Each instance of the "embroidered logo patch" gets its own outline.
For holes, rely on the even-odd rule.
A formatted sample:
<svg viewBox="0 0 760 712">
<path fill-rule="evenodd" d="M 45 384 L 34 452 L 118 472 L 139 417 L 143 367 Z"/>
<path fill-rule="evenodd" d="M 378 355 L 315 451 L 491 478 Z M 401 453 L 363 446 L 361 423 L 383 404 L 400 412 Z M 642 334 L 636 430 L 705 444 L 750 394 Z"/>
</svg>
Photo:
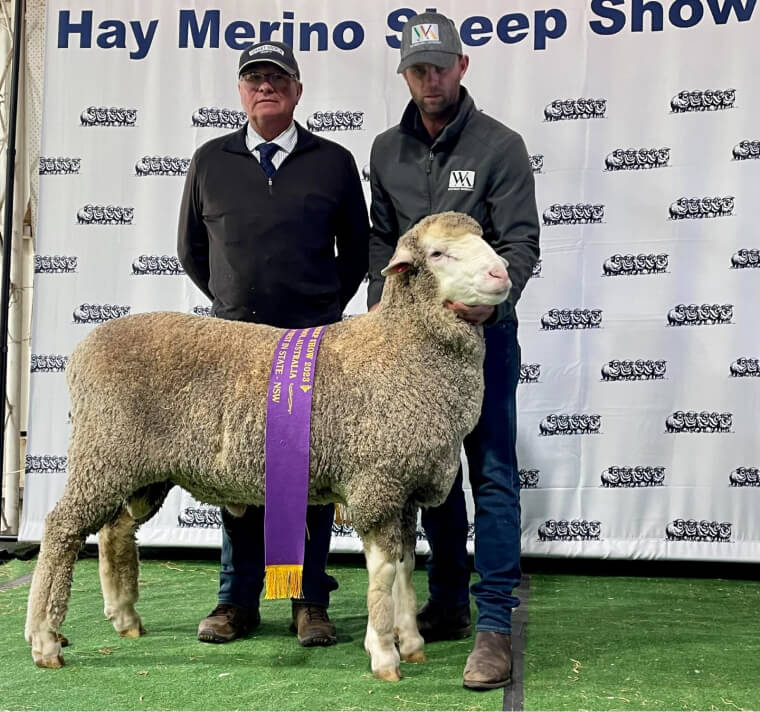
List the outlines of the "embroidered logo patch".
<svg viewBox="0 0 760 712">
<path fill-rule="evenodd" d="M 440 42 L 437 23 L 426 23 L 413 26 L 411 32 L 411 44 L 412 46 L 423 43 L 438 43 Z"/>
<path fill-rule="evenodd" d="M 458 190 L 471 191 L 474 189 L 475 175 L 475 171 L 456 170 L 452 170 L 450 174 L 448 190 Z"/>
<path fill-rule="evenodd" d="M 249 55 L 255 55 L 261 53 L 269 53 L 274 52 L 284 56 L 285 52 L 280 48 L 276 46 L 272 45 L 263 45 L 258 47 L 254 48 L 249 51 Z"/>
</svg>

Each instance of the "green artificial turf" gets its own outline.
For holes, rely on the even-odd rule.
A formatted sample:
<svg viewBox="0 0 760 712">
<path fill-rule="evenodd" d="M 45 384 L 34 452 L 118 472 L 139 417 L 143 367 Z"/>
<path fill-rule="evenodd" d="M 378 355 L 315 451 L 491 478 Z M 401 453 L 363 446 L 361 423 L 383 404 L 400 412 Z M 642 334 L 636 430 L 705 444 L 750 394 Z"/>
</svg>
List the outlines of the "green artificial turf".
<svg viewBox="0 0 760 712">
<path fill-rule="evenodd" d="M 236 710 L 498 710 L 502 708 L 503 690 L 478 693 L 462 689 L 461 675 L 472 640 L 426 645 L 427 664 L 402 664 L 403 679 L 397 683 L 384 683 L 372 677 L 363 644 L 366 621 L 366 569 L 352 565 L 330 566 L 329 571 L 340 581 L 340 589 L 333 595 L 330 613 L 338 628 L 338 644 L 329 648 L 301 648 L 289 630 L 290 601 L 263 601 L 261 626 L 250 638 L 219 646 L 196 641 L 197 624 L 216 603 L 218 563 L 147 561 L 142 564 L 140 612 L 149 634 L 137 640 L 120 639 L 104 616 L 95 559 L 77 562 L 69 610 L 62 632 L 70 638 L 71 646 L 63 650 L 67 665 L 59 670 L 36 669 L 23 635 L 28 584 L 0 592 L 0 660 L 0 710 Z M 12 562 L 17 576 L 29 571 L 33 562 Z M 425 591 L 424 571 L 414 574 L 418 591 Z M 10 570 L 0 565 L 0 576 Z"/>
<path fill-rule="evenodd" d="M 536 575 L 531 578 L 524 689 L 526 710 L 760 710 L 760 582 L 707 579 L 611 577 L 583 577 L 564 575 Z"/>
<path fill-rule="evenodd" d="M 289 601 L 262 602 L 263 625 L 249 638 L 221 646 L 198 643 L 194 637 L 198 622 L 214 606 L 217 583 L 217 564 L 212 561 L 147 561 L 142 566 L 140 611 L 149 634 L 138 640 L 121 640 L 103 617 L 96 560 L 86 559 L 76 565 L 70 611 L 63 629 L 73 644 L 64 650 L 67 664 L 61 671 L 35 668 L 23 632 L 28 584 L 0 591 L 0 710 L 227 710 L 500 710 L 504 691 L 477 693 L 461 688 L 461 674 L 472 640 L 426 645 L 427 664 L 402 664 L 403 680 L 396 684 L 377 681 L 371 675 L 362 645 L 366 621 L 366 570 L 355 564 L 329 567 L 342 585 L 332 598 L 331 615 L 338 626 L 339 644 L 330 648 L 301 649 L 288 629 Z M 525 710 L 760 710 L 760 583 L 734 580 L 554 575 L 531 576 L 524 678 Z M 0 566 L 0 586 L 31 571 L 34 562 L 12 561 Z M 421 599 L 425 588 L 424 571 L 415 571 L 415 583 Z"/>
</svg>

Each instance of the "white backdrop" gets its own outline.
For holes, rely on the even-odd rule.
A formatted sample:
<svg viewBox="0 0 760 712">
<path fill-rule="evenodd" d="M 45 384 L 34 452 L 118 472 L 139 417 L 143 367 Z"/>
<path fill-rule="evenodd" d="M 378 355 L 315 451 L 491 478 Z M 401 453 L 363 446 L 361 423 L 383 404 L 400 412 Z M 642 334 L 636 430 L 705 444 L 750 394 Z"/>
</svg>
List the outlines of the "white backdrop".
<svg viewBox="0 0 760 712">
<path fill-rule="evenodd" d="M 623 0 L 514 0 L 508 9 L 494 0 L 437 3 L 459 26 L 472 64 L 464 82 L 480 108 L 522 133 L 533 157 L 542 227 L 542 260 L 518 307 L 524 381 L 519 388 L 519 458 L 523 483 L 523 552 L 531 555 L 760 561 L 759 321 L 760 282 L 757 198 L 760 193 L 759 11 L 754 0 L 651 0 L 641 15 Z M 100 320 L 147 310 L 201 311 L 209 305 L 179 268 L 175 256 L 177 211 L 187 162 L 196 146 L 227 131 L 240 120 L 236 81 L 237 56 L 244 43 L 270 37 L 294 42 L 305 87 L 295 118 L 346 146 L 365 170 L 373 136 L 398 121 L 409 94 L 397 73 L 399 28 L 409 13 L 389 2 L 220 0 L 216 8 L 192 0 L 83 2 L 50 0 L 48 12 L 30 420 L 22 540 L 40 539 L 44 516 L 59 497 L 65 481 L 69 406 L 62 369 L 72 349 Z M 219 514 L 175 487 L 160 514 L 140 531 L 141 543 L 157 545 L 218 545 Z M 349 528 L 335 526 L 334 549 L 357 550 L 360 544 Z M 364 288 L 347 309 L 352 314 L 364 311 Z"/>
</svg>

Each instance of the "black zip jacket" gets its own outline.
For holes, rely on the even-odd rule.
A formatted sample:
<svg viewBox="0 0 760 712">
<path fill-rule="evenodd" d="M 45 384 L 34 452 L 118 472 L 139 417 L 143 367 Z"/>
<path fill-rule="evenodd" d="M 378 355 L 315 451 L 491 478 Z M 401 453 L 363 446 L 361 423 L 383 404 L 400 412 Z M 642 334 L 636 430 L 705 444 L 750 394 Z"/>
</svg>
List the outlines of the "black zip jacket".
<svg viewBox="0 0 760 712">
<path fill-rule="evenodd" d="M 367 272 L 369 223 L 361 182 L 351 153 L 337 144 L 314 135 L 296 124 L 299 139 L 270 182 L 245 144 L 246 128 L 207 142 L 195 151 L 187 174 L 179 216 L 178 257 L 189 278 L 213 301 L 212 313 L 217 317 L 295 328 L 337 321 Z"/>
<path fill-rule="evenodd" d="M 462 86 L 458 113 L 435 139 L 431 138 L 423 124 L 416 105 L 410 101 L 399 124 L 378 136 L 373 143 L 370 162 L 370 179 L 372 195 L 371 212 L 369 307 L 380 300 L 384 280 L 379 271 L 389 263 L 399 237 L 426 215 L 450 210 L 467 213 L 478 221 L 483 228 L 485 240 L 509 262 L 508 272 L 513 285 L 507 301 L 499 305 L 491 322 L 508 318 L 515 319 L 514 307 L 539 257 L 539 225 L 532 170 L 526 148 L 520 135 L 477 109 L 467 91 Z"/>
</svg>

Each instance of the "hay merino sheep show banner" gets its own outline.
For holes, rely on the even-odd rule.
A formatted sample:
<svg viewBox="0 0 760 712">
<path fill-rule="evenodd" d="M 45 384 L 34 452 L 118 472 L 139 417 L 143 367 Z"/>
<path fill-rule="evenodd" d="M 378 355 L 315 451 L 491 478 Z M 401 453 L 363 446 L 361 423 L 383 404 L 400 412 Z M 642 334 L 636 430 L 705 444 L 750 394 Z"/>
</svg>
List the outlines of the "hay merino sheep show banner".
<svg viewBox="0 0 760 712">
<path fill-rule="evenodd" d="M 542 556 L 760 561 L 760 368 L 760 235 L 757 228 L 760 185 L 759 3 L 752 0 L 518 0 L 437 3 L 436 8 L 454 19 L 471 62 L 464 83 L 481 109 L 521 133 L 531 154 L 542 226 L 542 256 L 518 306 L 522 362 L 518 399 L 524 554 Z M 269 38 L 294 44 L 305 88 L 295 116 L 301 124 L 351 150 L 367 184 L 369 150 L 374 136 L 397 122 L 410 95 L 396 70 L 401 26 L 410 15 L 427 9 L 388 2 L 329 0 L 182 2 L 48 0 L 31 385 L 31 410 L 21 539 L 38 540 L 47 514 L 62 492 L 67 473 L 68 401 L 63 370 L 73 347 L 100 322 L 139 312 L 164 309 L 208 315 L 209 303 L 184 274 L 175 256 L 177 216 L 185 172 L 196 147 L 244 123 L 236 87 L 237 54 L 251 42 Z M 142 544 L 216 546 L 221 541 L 219 511 L 175 487 L 160 513 L 139 532 Z M 360 542 L 349 526 L 335 524 L 333 549 L 359 551 Z M 347 314 L 365 311 L 363 286 Z"/>
</svg>

